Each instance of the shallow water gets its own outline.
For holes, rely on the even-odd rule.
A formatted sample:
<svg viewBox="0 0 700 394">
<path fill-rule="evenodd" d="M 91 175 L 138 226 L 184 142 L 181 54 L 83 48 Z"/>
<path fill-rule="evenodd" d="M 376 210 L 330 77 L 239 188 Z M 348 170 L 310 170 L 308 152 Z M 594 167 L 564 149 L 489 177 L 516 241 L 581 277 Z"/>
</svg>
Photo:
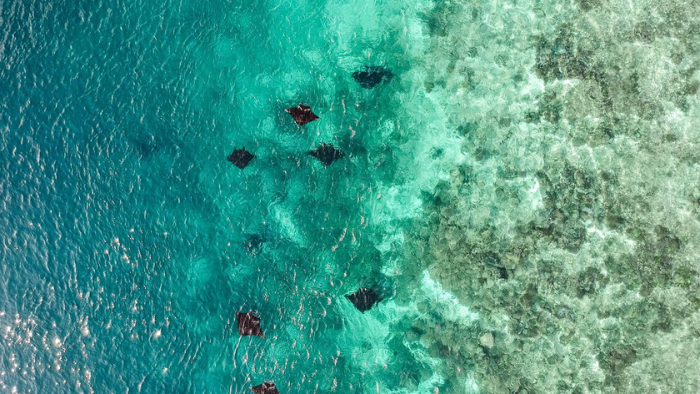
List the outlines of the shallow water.
<svg viewBox="0 0 700 394">
<path fill-rule="evenodd" d="M 696 373 L 700 349 L 697 251 L 700 172 L 698 156 L 698 5 L 679 2 L 553 1 L 406 3 L 395 1 L 116 1 L 16 1 L 0 3 L 1 178 L 0 389 L 22 393 L 242 393 L 265 381 L 274 381 L 280 392 L 529 393 L 694 392 L 700 390 Z M 395 76 L 373 89 L 363 89 L 351 76 L 366 65 L 387 67 Z M 238 336 L 235 313 L 253 310 L 261 317 L 265 338 Z M 362 314 L 343 296 L 361 287 L 374 287 L 385 299 Z M 325 142 L 346 154 L 327 168 L 307 153 Z M 283 109 L 307 103 L 321 119 L 299 127 Z M 227 162 L 226 156 L 242 145 L 257 156 L 243 171 Z"/>
</svg>

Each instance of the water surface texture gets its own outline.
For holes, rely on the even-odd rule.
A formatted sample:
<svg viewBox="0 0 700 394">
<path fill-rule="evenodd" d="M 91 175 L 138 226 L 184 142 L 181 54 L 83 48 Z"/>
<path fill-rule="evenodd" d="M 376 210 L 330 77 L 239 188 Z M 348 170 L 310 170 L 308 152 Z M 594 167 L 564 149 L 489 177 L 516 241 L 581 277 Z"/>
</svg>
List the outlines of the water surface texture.
<svg viewBox="0 0 700 394">
<path fill-rule="evenodd" d="M 677 0 L 474 1 L 324 0 L 302 1 L 6 0 L 0 4 L 0 391 L 22 393 L 245 393 L 254 385 L 273 381 L 281 393 L 700 393 L 700 145 L 700 3 Z M 351 75 L 367 66 L 382 66 L 394 75 L 372 89 L 363 88 Z M 374 288 L 384 300 L 363 314 L 344 297 L 362 287 Z M 235 313 L 252 311 L 260 317 L 265 338 L 238 335 Z M 321 119 L 299 127 L 283 109 L 307 103 Z M 307 152 L 330 143 L 345 155 L 327 167 Z M 257 156 L 243 171 L 225 160 L 234 148 L 244 147 Z"/>
</svg>

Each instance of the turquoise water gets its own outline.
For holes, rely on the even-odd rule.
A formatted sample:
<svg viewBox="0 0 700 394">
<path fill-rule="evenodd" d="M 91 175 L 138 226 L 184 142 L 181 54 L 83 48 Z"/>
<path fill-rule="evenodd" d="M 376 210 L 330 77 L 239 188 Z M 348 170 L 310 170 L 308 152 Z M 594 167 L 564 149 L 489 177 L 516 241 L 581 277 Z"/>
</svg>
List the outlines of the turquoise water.
<svg viewBox="0 0 700 394">
<path fill-rule="evenodd" d="M 698 144 L 700 140 L 698 3 L 675 1 L 498 1 L 416 2 L 358 0 L 276 1 L 9 1 L 0 3 L 0 158 L 0 240 L 0 390 L 21 393 L 241 393 L 265 381 L 274 382 L 281 393 L 687 393 L 699 391 L 700 315 L 698 250 L 700 246 Z M 351 73 L 380 64 L 396 76 L 372 90 L 361 88 Z M 385 299 L 362 314 L 343 296 L 362 287 L 376 287 Z M 260 316 L 265 338 L 238 336 L 235 313 L 253 311 Z M 283 109 L 307 103 L 321 119 L 299 128 Z M 307 153 L 326 142 L 346 154 L 327 168 Z M 257 157 L 242 171 L 225 160 L 234 148 L 245 147 Z"/>
<path fill-rule="evenodd" d="M 402 369 L 414 370 L 407 357 L 383 367 L 364 353 L 384 344 L 372 342 L 373 320 L 352 309 L 343 296 L 365 283 L 381 281 L 381 256 L 374 247 L 378 235 L 365 201 L 374 198 L 377 181 L 395 176 L 392 150 L 376 132 L 397 110 L 389 97 L 402 87 L 397 83 L 366 92 L 350 76 L 365 64 L 387 64 L 398 74 L 409 65 L 399 31 L 390 30 L 387 20 L 401 18 L 402 7 L 370 3 L 200 2 L 18 2 L 4 3 L 2 155 L 5 165 L 2 182 L 3 216 L 2 324 L 10 329 L 4 333 L 2 388 L 22 392 L 246 392 L 249 385 L 272 379 L 282 391 L 357 391 L 390 383 L 372 374 L 376 367 L 397 376 Z M 261 316 L 267 339 L 238 337 L 234 312 L 254 310 Z M 325 169 L 306 153 L 321 143 L 333 143 L 347 153 L 344 159 Z M 323 120 L 299 128 L 282 109 L 308 102 Z M 227 163 L 226 155 L 244 145 L 258 156 L 244 172 Z M 263 241 L 259 247 L 247 244 L 252 237 Z"/>
</svg>

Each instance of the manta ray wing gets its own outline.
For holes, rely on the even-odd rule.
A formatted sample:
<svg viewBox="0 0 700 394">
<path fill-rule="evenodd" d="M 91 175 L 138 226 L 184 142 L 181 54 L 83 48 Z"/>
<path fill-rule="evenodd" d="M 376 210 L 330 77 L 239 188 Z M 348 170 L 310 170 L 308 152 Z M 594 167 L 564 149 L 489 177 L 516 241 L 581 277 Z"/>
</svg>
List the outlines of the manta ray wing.
<svg viewBox="0 0 700 394">
<path fill-rule="evenodd" d="M 226 159 L 233 164 L 241 169 L 247 168 L 247 166 L 256 156 L 249 152 L 244 147 L 240 149 L 235 149 Z"/>
<path fill-rule="evenodd" d="M 260 318 L 256 317 L 251 311 L 246 313 L 235 313 L 238 321 L 238 330 L 240 335 L 245 336 L 259 336 L 264 338 L 264 334 L 263 334 L 261 329 Z"/>
<path fill-rule="evenodd" d="M 377 293 L 373 290 L 368 288 L 361 288 L 356 292 L 351 294 L 345 295 L 345 296 L 357 309 L 363 313 L 368 310 L 369 310 L 376 304 L 382 300 Z"/>
<path fill-rule="evenodd" d="M 301 126 L 316 120 L 321 119 L 311 111 L 310 106 L 302 104 L 299 104 L 299 106 L 285 109 L 285 112 L 289 113 L 297 124 Z"/>
<path fill-rule="evenodd" d="M 326 167 L 330 165 L 346 155 L 341 151 L 337 149 L 331 144 L 322 144 L 314 150 L 309 152 L 310 155 L 316 158 Z"/>
<path fill-rule="evenodd" d="M 280 394 L 276 387 L 274 383 L 265 382 L 260 385 L 256 386 L 253 386 L 250 388 L 254 393 L 259 394 Z"/>
</svg>

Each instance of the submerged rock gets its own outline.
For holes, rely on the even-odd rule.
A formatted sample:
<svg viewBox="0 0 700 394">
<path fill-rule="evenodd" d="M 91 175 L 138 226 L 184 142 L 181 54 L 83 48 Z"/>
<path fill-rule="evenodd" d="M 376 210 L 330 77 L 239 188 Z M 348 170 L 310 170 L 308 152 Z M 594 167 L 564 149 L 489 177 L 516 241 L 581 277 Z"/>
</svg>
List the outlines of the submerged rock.
<svg viewBox="0 0 700 394">
<path fill-rule="evenodd" d="M 493 334 L 489 332 L 487 332 L 480 337 L 480 345 L 485 348 L 490 349 L 495 345 L 495 342 Z"/>
<path fill-rule="evenodd" d="M 366 89 L 371 89 L 385 81 L 388 82 L 394 77 L 393 73 L 381 66 L 365 66 L 363 71 L 359 71 L 353 72 L 352 76 L 354 80 L 360 84 L 360 86 Z"/>
</svg>

